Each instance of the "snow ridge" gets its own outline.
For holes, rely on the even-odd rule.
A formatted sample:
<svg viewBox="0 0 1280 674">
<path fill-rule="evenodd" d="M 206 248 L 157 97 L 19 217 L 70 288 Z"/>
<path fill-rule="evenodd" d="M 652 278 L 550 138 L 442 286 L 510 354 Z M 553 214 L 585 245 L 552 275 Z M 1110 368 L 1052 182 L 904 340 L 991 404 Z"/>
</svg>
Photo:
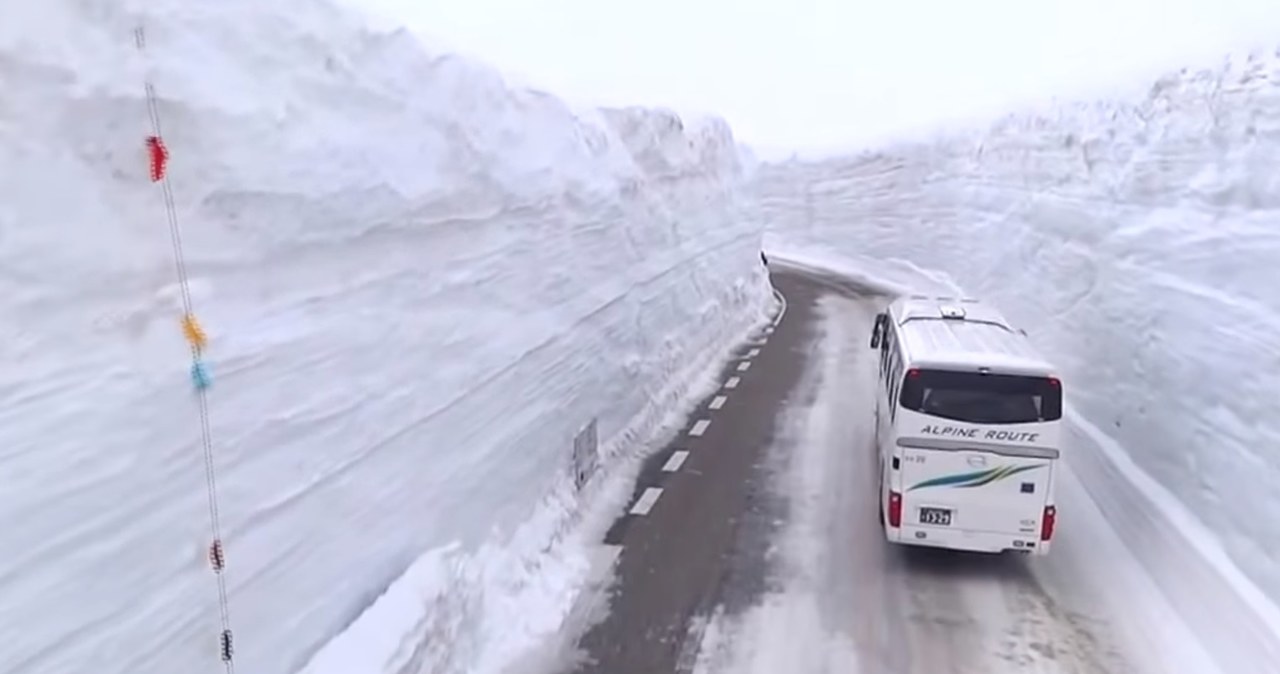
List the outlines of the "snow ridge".
<svg viewBox="0 0 1280 674">
<path fill-rule="evenodd" d="M 216 666 L 218 619 L 205 551 L 209 540 L 202 463 L 161 198 L 146 176 L 144 74 L 156 84 L 196 309 L 209 335 L 210 400 L 237 662 L 244 670 L 272 674 L 298 671 L 348 625 L 346 674 L 377 661 L 402 670 L 483 671 L 520 647 L 493 643 L 492 616 L 537 616 L 520 628 L 531 635 L 555 628 L 556 611 L 529 608 L 569 600 L 583 566 L 573 528 L 586 504 L 566 486 L 573 435 L 595 416 L 607 458 L 619 461 L 639 451 L 690 383 L 687 378 L 763 314 L 772 300 L 757 254 L 761 229 L 742 206 L 737 144 L 722 121 L 687 124 L 660 110 L 577 111 L 541 92 L 512 89 L 492 70 L 458 57 L 427 52 L 405 31 L 383 31 L 326 2 L 230 0 L 211 5 L 174 0 L 116 3 L 58 1 L 18 5 L 0 32 L 0 123 L 0 328 L 0 559 L 1 629 L 15 638 L 0 658 L 3 671 L 183 671 Z M 147 54 L 133 48 L 133 27 L 146 27 Z M 355 622 L 380 595 L 391 608 Z"/>
</svg>

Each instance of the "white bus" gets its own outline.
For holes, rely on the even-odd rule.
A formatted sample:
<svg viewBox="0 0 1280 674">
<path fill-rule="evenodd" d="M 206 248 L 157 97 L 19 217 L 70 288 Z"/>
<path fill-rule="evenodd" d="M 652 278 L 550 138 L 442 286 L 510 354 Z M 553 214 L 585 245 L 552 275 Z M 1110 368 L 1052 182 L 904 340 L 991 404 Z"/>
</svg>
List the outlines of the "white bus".
<svg viewBox="0 0 1280 674">
<path fill-rule="evenodd" d="M 879 351 L 879 380 L 876 409 L 876 439 L 880 468 L 880 519 L 889 542 L 995 553 L 1010 550 L 1039 555 L 1048 553 L 1057 518 L 1054 490 L 1062 436 L 1063 390 L 1054 368 L 1037 354 L 1023 331 L 1013 329 L 995 309 L 971 299 L 929 298 L 917 295 L 898 299 L 876 318 L 870 345 Z"/>
</svg>

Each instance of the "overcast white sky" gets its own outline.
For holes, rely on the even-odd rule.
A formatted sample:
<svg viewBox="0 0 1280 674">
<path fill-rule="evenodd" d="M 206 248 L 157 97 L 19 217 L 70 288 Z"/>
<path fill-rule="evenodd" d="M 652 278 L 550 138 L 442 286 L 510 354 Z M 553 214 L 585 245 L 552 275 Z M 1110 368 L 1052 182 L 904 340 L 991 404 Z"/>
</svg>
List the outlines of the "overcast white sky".
<svg viewBox="0 0 1280 674">
<path fill-rule="evenodd" d="M 936 126 L 943 121 L 992 117 L 1019 104 L 1054 94 L 1067 98 L 1094 97 L 1120 85 L 1143 91 L 1155 75 L 1185 64 L 1214 65 L 1227 51 L 1258 45 L 1280 48 L 1280 0 L 346 0 L 408 25 L 429 42 L 433 39 L 483 59 L 519 79 L 581 103 L 664 105 L 682 111 L 714 112 L 728 119 L 740 139 L 769 151 L 787 148 L 816 149 L 868 142 Z"/>
</svg>

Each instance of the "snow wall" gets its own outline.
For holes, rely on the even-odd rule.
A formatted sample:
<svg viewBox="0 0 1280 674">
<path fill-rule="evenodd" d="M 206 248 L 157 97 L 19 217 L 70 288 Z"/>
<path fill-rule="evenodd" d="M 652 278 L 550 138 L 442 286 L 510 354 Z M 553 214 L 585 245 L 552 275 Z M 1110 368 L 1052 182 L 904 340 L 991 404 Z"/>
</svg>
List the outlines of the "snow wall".
<svg viewBox="0 0 1280 674">
<path fill-rule="evenodd" d="M 329 649 L 312 671 L 484 671 L 512 651 L 486 641 L 499 621 L 507 634 L 554 629 L 583 566 L 580 558 L 549 555 L 586 506 L 570 479 L 574 435 L 597 418 L 603 475 L 637 453 L 687 392 L 692 373 L 715 364 L 736 337 L 767 318 L 770 293 L 758 256 L 761 228 L 743 215 L 737 147 L 726 125 L 713 119 L 689 125 L 662 110 L 575 111 L 547 94 L 509 88 L 496 72 L 454 56 L 429 53 L 405 32 L 381 31 L 322 0 L 104 3 L 56 0 L 10 6 L 0 25 L 0 392 L 0 633 L 7 636 L 0 669 L 15 674 L 85 671 L 114 673 L 220 671 L 218 595 L 206 556 L 210 533 L 199 417 L 161 188 L 149 181 L 144 139 L 150 132 L 143 79 L 154 81 L 195 309 L 208 333 L 209 404 L 236 659 L 241 671 L 270 674 L 299 671 L 383 593 L 383 623 L 359 628 L 383 641 Z M 137 24 L 145 25 L 145 55 L 134 47 Z"/>
<path fill-rule="evenodd" d="M 1280 195 L 1280 58 L 1255 54 L 1226 60 L 1219 68 L 1175 73 L 1156 82 L 1145 96 L 1129 102 L 1061 105 L 1006 118 L 983 133 L 887 147 L 861 156 L 765 165 L 753 188 L 773 239 L 795 246 L 821 246 L 878 264 L 897 259 L 946 273 L 970 294 L 994 301 L 1059 363 L 1069 383 L 1069 399 L 1091 426 L 1122 446 L 1125 455 L 1213 533 L 1231 560 L 1273 603 L 1280 599 L 1280 420 L 1275 395 L 1280 389 Z M 1152 522 L 1134 522 L 1132 543 L 1149 534 Z"/>
</svg>

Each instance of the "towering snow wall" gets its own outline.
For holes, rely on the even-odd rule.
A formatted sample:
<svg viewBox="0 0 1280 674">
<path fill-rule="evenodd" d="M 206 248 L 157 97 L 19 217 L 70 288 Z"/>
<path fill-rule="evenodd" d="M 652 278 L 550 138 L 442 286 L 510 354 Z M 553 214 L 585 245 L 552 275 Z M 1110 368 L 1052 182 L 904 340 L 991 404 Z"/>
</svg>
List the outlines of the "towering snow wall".
<svg viewBox="0 0 1280 674">
<path fill-rule="evenodd" d="M 1210 70 L 1186 71 L 1163 78 L 1136 102 L 1065 106 L 1005 119 L 983 134 L 898 146 L 850 158 L 768 165 L 760 171 L 754 190 L 772 238 L 835 247 L 848 254 L 900 259 L 947 273 L 972 295 L 994 300 L 1058 362 L 1070 380 L 1070 398 L 1085 418 L 1120 442 L 1136 464 L 1171 492 L 1217 535 L 1232 560 L 1275 601 L 1280 598 L 1280 415 L 1276 415 L 1280 376 L 1280 177 L 1280 60 L 1255 53 Z"/>
<path fill-rule="evenodd" d="M 768 288 L 757 256 L 760 233 L 740 208 L 738 151 L 726 125 L 714 121 L 686 126 L 675 115 L 648 110 L 574 111 L 547 94 L 508 88 L 494 71 L 454 56 L 429 53 L 404 32 L 380 32 L 322 0 L 109 2 L 54 0 L 0 9 L 0 467 L 0 669 L 11 673 L 220 671 L 215 583 L 206 558 L 210 529 L 200 423 L 161 188 L 149 181 L 144 139 L 151 131 L 143 81 L 155 84 L 194 308 L 208 333 L 209 411 L 236 657 L 242 672 L 282 674 L 300 669 L 412 564 L 418 571 L 410 626 L 448 631 L 425 652 L 392 625 L 374 630 L 437 662 L 435 671 L 472 671 L 479 654 L 494 653 L 477 629 L 497 606 L 505 621 L 531 612 L 517 602 L 550 542 L 581 510 L 569 478 L 573 438 L 594 417 L 606 461 L 635 451 L 689 382 L 683 375 L 712 361 L 767 310 Z M 145 53 L 134 46 L 137 25 L 145 26 Z M 371 663 L 394 655 L 365 652 Z"/>
</svg>

